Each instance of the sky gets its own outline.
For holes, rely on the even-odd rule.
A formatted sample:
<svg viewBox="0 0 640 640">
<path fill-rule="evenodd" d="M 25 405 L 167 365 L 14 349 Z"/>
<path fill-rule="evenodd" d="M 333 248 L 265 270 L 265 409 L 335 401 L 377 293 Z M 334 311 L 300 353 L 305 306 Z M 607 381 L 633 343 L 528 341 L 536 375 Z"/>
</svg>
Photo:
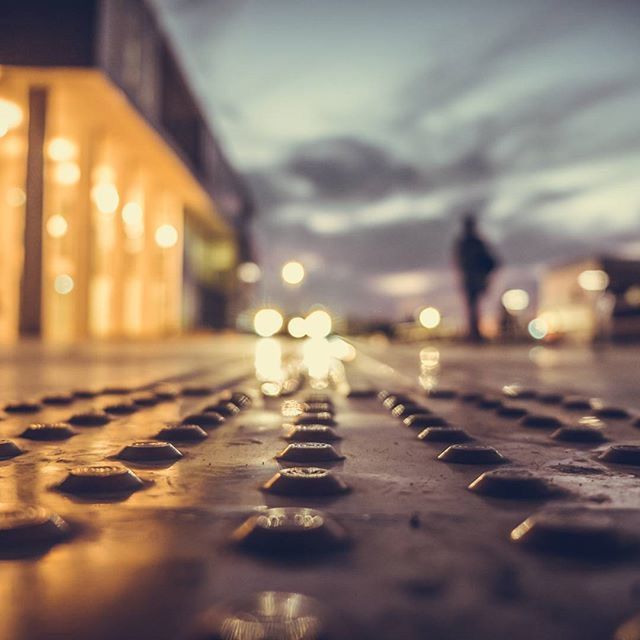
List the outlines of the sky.
<svg viewBox="0 0 640 640">
<path fill-rule="evenodd" d="M 230 159 L 249 183 L 258 207 L 253 229 L 258 260 L 265 273 L 257 295 L 292 311 L 318 302 L 341 314 L 369 319 L 402 319 L 423 305 L 435 305 L 453 322 L 462 316 L 451 249 L 464 212 L 477 212 L 483 233 L 503 262 L 485 306 L 491 313 L 505 288 L 522 287 L 532 291 L 551 264 L 607 251 L 640 258 L 640 3 L 630 0 L 521 0 L 154 0 L 158 13 L 177 50 L 203 108 Z M 307 280 L 295 291 L 285 289 L 280 280 L 280 265 L 295 258 L 307 267 Z"/>
</svg>

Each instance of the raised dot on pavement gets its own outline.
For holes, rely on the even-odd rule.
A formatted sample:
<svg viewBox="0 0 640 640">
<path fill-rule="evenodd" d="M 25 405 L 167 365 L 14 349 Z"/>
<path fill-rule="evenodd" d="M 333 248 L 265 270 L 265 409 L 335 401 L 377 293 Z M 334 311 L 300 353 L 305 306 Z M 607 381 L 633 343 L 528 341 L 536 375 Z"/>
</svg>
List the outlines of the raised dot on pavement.
<svg viewBox="0 0 640 640">
<path fill-rule="evenodd" d="M 151 392 L 140 392 L 130 396 L 131 401 L 137 405 L 141 407 L 151 407 L 156 405 L 160 403 L 160 398 L 155 394 Z"/>
<path fill-rule="evenodd" d="M 428 427 L 421 432 L 417 437 L 421 440 L 427 442 L 435 442 L 458 443 L 467 442 L 472 439 L 463 429 L 451 427 Z"/>
<path fill-rule="evenodd" d="M 522 386 L 518 384 L 512 384 L 506 385 L 502 388 L 503 395 L 509 398 L 524 400 L 530 400 L 536 398 L 537 394 L 535 390 Z"/>
<path fill-rule="evenodd" d="M 616 444 L 609 447 L 600 455 L 600 459 L 606 462 L 634 466 L 640 466 L 640 445 L 636 444 Z"/>
<path fill-rule="evenodd" d="M 398 418 L 403 419 L 409 416 L 417 414 L 429 414 L 431 411 L 422 405 L 415 403 L 402 403 L 396 405 L 391 411 L 392 415 Z"/>
<path fill-rule="evenodd" d="M 211 395 L 215 392 L 214 388 L 208 385 L 199 385 L 193 384 L 183 386 L 181 390 L 181 395 L 189 397 L 200 397 L 204 396 Z"/>
<path fill-rule="evenodd" d="M 136 441 L 123 447 L 116 457 L 131 462 L 161 462 L 178 460 L 183 457 L 181 452 L 174 446 L 168 442 L 157 440 L 147 440 L 143 441 Z"/>
<path fill-rule="evenodd" d="M 0 505 L 0 553 L 7 553 L 32 550 L 37 551 L 51 546 L 67 538 L 70 534 L 70 529 L 67 523 L 58 515 L 43 507 L 27 505 Z"/>
<path fill-rule="evenodd" d="M 19 401 L 17 402 L 8 403 L 4 407 L 4 411 L 8 413 L 14 413 L 18 414 L 23 413 L 35 413 L 43 409 L 43 404 L 33 401 Z"/>
<path fill-rule="evenodd" d="M 349 540 L 345 529 L 322 511 L 308 508 L 289 507 L 287 508 L 271 508 L 249 517 L 232 535 L 232 540 L 245 548 L 255 551 L 293 556 L 301 556 L 311 553 L 320 553 L 334 550 L 345 546 Z"/>
<path fill-rule="evenodd" d="M 297 425 L 289 428 L 285 435 L 285 439 L 292 442 L 332 442 L 342 439 L 333 428 L 323 425 Z"/>
<path fill-rule="evenodd" d="M 283 450 L 277 454 L 276 459 L 287 462 L 311 463 L 324 462 L 336 462 L 344 459 L 344 456 L 340 455 L 330 443 L 303 442 L 299 443 L 291 443 Z"/>
<path fill-rule="evenodd" d="M 601 430 L 587 426 L 577 425 L 575 426 L 568 426 L 562 427 L 551 434 L 551 438 L 560 441 L 576 443 L 597 444 L 608 440 Z"/>
<path fill-rule="evenodd" d="M 457 390 L 450 388 L 441 387 L 437 388 L 428 390 L 426 394 L 429 398 L 438 399 L 454 399 L 457 395 Z"/>
<path fill-rule="evenodd" d="M 96 464 L 76 467 L 70 470 L 67 477 L 57 486 L 62 492 L 80 495 L 113 495 L 128 494 L 143 488 L 143 481 L 129 469 L 119 464 Z"/>
<path fill-rule="evenodd" d="M 75 398 L 71 393 L 56 393 L 44 395 L 41 399 L 41 402 L 46 405 L 61 406 L 65 406 L 70 404 L 74 402 Z"/>
<path fill-rule="evenodd" d="M 522 546 L 541 551 L 567 556 L 574 556 L 596 560 L 602 560 L 618 554 L 627 546 L 609 516 L 585 509 L 557 509 L 536 514 L 528 518 L 514 529 L 510 535 L 512 541 Z"/>
<path fill-rule="evenodd" d="M 437 456 L 437 459 L 444 462 L 458 464 L 469 464 L 486 465 L 501 464 L 507 461 L 495 448 L 486 445 L 464 444 L 453 444 L 447 448 Z"/>
<path fill-rule="evenodd" d="M 77 434 L 77 432 L 67 423 L 62 422 L 58 423 L 35 423 L 28 426 L 20 435 L 20 437 L 32 440 L 41 441 L 52 441 L 65 440 Z"/>
<path fill-rule="evenodd" d="M 338 425 L 331 413 L 323 412 L 321 413 L 303 413 L 294 420 L 295 424 L 301 425 L 310 424 L 317 424 L 334 427 Z"/>
<path fill-rule="evenodd" d="M 497 415 L 504 418 L 510 418 L 515 419 L 520 418 L 528 414 L 528 410 L 523 407 L 504 405 L 500 405 L 496 410 Z"/>
<path fill-rule="evenodd" d="M 625 408 L 609 405 L 605 405 L 595 409 L 594 414 L 598 417 L 606 419 L 618 420 L 622 420 L 630 418 L 630 414 Z"/>
<path fill-rule="evenodd" d="M 294 496 L 329 496 L 342 494 L 348 491 L 348 486 L 336 475 L 332 471 L 316 467 L 291 467 L 282 469 L 269 479 L 262 487 L 265 491 L 276 494 Z"/>
<path fill-rule="evenodd" d="M 5 460 L 10 459 L 22 454 L 24 452 L 13 441 L 6 439 L 0 439 L 0 460 Z"/>
<path fill-rule="evenodd" d="M 563 426 L 562 422 L 554 416 L 542 414 L 529 414 L 524 416 L 519 420 L 519 424 L 527 428 L 548 429 L 557 429 Z"/>
<path fill-rule="evenodd" d="M 225 417 L 233 417 L 240 413 L 240 408 L 235 404 L 231 402 L 219 402 L 208 405 L 201 410 L 205 413 L 212 412 L 217 413 Z"/>
<path fill-rule="evenodd" d="M 320 640 L 328 637 L 326 614 L 317 601 L 297 593 L 269 591 L 261 591 L 249 597 L 225 603 L 212 607 L 200 616 L 191 635 L 195 640 L 276 640 Z"/>
<path fill-rule="evenodd" d="M 163 441 L 176 442 L 191 442 L 204 440 L 208 437 L 207 433 L 200 426 L 193 424 L 169 424 L 164 427 L 156 434 L 155 438 Z"/>
<path fill-rule="evenodd" d="M 592 408 L 592 404 L 590 399 L 580 396 L 571 395 L 564 398 L 562 405 L 565 409 L 573 411 L 590 411 Z"/>
<path fill-rule="evenodd" d="M 112 415 L 130 415 L 136 412 L 140 409 L 140 406 L 132 402 L 127 401 L 125 402 L 113 403 L 105 406 L 103 410 Z"/>
<path fill-rule="evenodd" d="M 425 414 L 421 413 L 408 416 L 402 421 L 407 427 L 423 429 L 430 427 L 437 427 L 448 426 L 447 420 L 440 416 L 429 413 Z"/>
<path fill-rule="evenodd" d="M 559 404 L 563 402 L 564 397 L 562 394 L 554 392 L 543 392 L 538 394 L 537 398 L 538 402 L 545 404 Z"/>
<path fill-rule="evenodd" d="M 491 497 L 520 500 L 525 499 L 531 500 L 547 498 L 560 492 L 548 482 L 548 481 L 525 470 L 504 468 L 488 471 L 482 474 L 471 483 L 468 488 L 472 492 Z"/>
<path fill-rule="evenodd" d="M 94 427 L 106 425 L 111 421 L 111 417 L 104 411 L 95 410 L 95 411 L 82 412 L 75 414 L 68 419 L 69 423 L 76 426 L 81 426 Z"/>
<path fill-rule="evenodd" d="M 182 424 L 194 424 L 206 429 L 207 428 L 212 428 L 217 427 L 224 423 L 225 420 L 223 416 L 215 412 L 208 412 L 206 413 L 190 414 L 182 419 Z"/>
</svg>

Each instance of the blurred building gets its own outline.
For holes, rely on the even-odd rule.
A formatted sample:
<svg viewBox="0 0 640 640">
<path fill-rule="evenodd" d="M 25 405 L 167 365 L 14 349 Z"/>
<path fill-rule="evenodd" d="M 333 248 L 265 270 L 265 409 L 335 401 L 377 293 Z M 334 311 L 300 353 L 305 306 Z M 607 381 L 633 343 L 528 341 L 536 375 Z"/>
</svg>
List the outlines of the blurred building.
<svg viewBox="0 0 640 640">
<path fill-rule="evenodd" d="M 142 0 L 15 0 L 4 3 L 0 18 L 0 196 L 0 337 L 4 342 L 25 334 L 66 341 L 92 337 L 151 337 L 176 332 L 187 326 L 224 326 L 236 286 L 236 264 L 252 259 L 246 229 L 252 210 L 246 189 L 226 160 L 205 121 L 165 36 Z"/>
<path fill-rule="evenodd" d="M 544 334 L 546 338 L 567 337 L 583 340 L 606 339 L 623 340 L 640 338 L 640 261 L 608 257 L 597 257 L 573 262 L 551 268 L 541 281 L 539 296 L 539 311 L 534 330 Z"/>
</svg>

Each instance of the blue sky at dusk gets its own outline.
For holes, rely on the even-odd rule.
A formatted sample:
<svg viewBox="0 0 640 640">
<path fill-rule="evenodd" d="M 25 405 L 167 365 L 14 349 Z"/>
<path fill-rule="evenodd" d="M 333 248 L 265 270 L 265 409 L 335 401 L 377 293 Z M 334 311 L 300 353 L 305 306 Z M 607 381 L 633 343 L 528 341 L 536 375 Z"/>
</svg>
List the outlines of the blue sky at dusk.
<svg viewBox="0 0 640 640">
<path fill-rule="evenodd" d="M 446 3 L 433 0 L 155 0 L 156 4 L 200 99 L 233 164 L 246 176 L 256 199 L 255 241 L 265 276 L 259 292 L 272 301 L 303 306 L 320 301 L 338 312 L 366 317 L 404 317 L 422 304 L 433 304 L 454 318 L 460 314 L 450 248 L 463 212 L 478 211 L 483 231 L 505 263 L 494 283 L 489 307 L 510 285 L 532 288 L 549 263 L 608 250 L 640 257 L 640 4 L 631 1 L 467 0 Z M 282 262 L 299 258 L 307 267 L 308 279 L 294 297 L 283 290 L 278 273 Z"/>
</svg>

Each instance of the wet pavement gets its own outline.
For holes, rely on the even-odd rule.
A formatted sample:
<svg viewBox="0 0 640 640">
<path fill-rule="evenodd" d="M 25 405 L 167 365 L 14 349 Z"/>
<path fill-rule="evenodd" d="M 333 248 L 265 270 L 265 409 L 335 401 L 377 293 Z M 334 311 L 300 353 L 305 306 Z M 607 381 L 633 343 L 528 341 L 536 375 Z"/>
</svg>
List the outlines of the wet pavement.
<svg viewBox="0 0 640 640">
<path fill-rule="evenodd" d="M 5 414 L 0 424 L 0 484 L 0 637 L 10 639 L 78 638 L 231 639 L 275 638 L 532 639 L 627 639 L 640 637 L 633 616 L 640 611 L 640 448 L 637 349 L 470 348 L 453 345 L 387 345 L 379 342 L 321 343 L 301 354 L 300 344 L 229 335 L 150 344 L 108 345 L 63 350 L 29 345 L 3 352 L 0 384 Z"/>
</svg>

